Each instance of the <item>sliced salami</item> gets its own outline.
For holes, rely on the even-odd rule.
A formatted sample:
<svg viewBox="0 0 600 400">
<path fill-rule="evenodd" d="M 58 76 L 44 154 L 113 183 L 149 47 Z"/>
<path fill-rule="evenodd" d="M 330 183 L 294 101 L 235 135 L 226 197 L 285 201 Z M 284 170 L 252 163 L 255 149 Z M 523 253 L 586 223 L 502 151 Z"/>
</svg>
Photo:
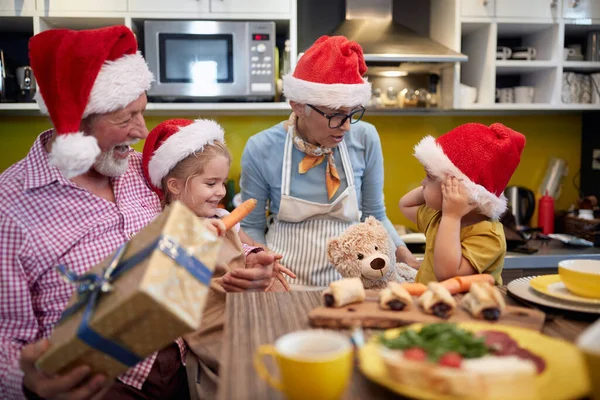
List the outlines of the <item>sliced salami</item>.
<svg viewBox="0 0 600 400">
<path fill-rule="evenodd" d="M 535 364 L 538 374 L 541 374 L 545 370 L 546 364 L 542 358 L 526 349 L 518 347 L 514 353 L 514 355 L 522 359 L 526 359 L 531 361 Z"/>
<path fill-rule="evenodd" d="M 517 350 L 518 346 L 517 342 L 512 339 L 509 335 L 503 332 L 490 330 L 478 332 L 478 335 L 484 337 L 486 345 L 492 348 L 495 354 L 500 356 L 505 355 L 509 355 L 513 354 Z"/>
</svg>

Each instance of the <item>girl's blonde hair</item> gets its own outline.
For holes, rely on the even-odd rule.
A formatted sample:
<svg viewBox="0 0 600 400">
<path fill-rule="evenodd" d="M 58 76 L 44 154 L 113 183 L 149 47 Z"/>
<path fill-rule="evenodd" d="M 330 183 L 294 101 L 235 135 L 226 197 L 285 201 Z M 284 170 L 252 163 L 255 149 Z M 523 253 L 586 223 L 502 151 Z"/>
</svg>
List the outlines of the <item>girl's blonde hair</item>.
<svg viewBox="0 0 600 400">
<path fill-rule="evenodd" d="M 161 201 L 163 208 L 174 200 L 174 195 L 168 190 L 167 179 L 174 178 L 185 182 L 183 190 L 180 196 L 182 197 L 187 195 L 188 183 L 191 179 L 203 173 L 206 166 L 209 162 L 217 156 L 222 156 L 226 158 L 231 165 L 232 159 L 231 154 L 225 144 L 219 140 L 212 143 L 206 144 L 203 149 L 190 155 L 178 163 L 162 180 L 161 184 L 165 195 Z"/>
</svg>

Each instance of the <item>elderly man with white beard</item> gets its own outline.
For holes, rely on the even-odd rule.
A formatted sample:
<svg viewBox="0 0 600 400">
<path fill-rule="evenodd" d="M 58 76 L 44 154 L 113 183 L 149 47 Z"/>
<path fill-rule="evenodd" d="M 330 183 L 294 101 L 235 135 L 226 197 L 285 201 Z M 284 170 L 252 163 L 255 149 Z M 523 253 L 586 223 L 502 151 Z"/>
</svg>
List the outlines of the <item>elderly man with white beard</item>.
<svg viewBox="0 0 600 400">
<path fill-rule="evenodd" d="M 43 32 L 33 37 L 29 42 L 31 64 L 38 83 L 40 109 L 51 117 L 53 128 L 40 134 L 25 158 L 13 165 L 0 176 L 0 283 L 0 399 L 36 398 L 61 399 L 107 398 L 114 399 L 137 398 L 187 398 L 189 394 L 184 364 L 186 349 L 181 339 L 131 368 L 113 383 L 98 375 L 92 376 L 88 366 L 80 366 L 62 375 L 48 375 L 36 369 L 35 362 L 49 347 L 47 340 L 74 290 L 74 286 L 62 280 L 54 267 L 64 265 L 77 275 L 82 275 L 139 231 L 160 213 L 161 206 L 158 198 L 144 181 L 141 154 L 133 151 L 130 146 L 148 135 L 143 115 L 147 103 L 146 94 L 153 78 L 142 56 L 137 50 L 137 42 L 132 32 L 123 25 L 93 30 L 74 31 L 62 29 Z"/>
</svg>

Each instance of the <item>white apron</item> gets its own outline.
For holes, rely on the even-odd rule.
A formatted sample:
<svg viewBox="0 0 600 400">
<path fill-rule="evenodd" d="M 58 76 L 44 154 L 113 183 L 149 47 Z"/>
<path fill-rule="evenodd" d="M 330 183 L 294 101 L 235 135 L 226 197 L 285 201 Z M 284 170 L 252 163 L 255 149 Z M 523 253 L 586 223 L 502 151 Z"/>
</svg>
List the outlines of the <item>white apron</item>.
<svg viewBox="0 0 600 400">
<path fill-rule="evenodd" d="M 292 154 L 293 146 L 292 131 L 294 127 L 290 126 L 286 139 L 283 160 L 281 198 L 279 210 L 277 215 L 269 226 L 266 238 L 266 243 L 270 250 L 283 255 L 282 263 L 297 275 L 297 279 L 289 280 L 292 287 L 298 289 L 308 289 L 307 287 L 323 287 L 336 280 L 341 279 L 340 274 L 329 264 L 327 256 L 327 240 L 341 234 L 351 225 L 360 221 L 361 213 L 358 206 L 358 201 L 354 181 L 353 171 L 345 142 L 343 140 L 338 147 L 347 182 L 347 187 L 332 204 L 318 203 L 292 197 L 290 193 L 292 170 Z"/>
</svg>

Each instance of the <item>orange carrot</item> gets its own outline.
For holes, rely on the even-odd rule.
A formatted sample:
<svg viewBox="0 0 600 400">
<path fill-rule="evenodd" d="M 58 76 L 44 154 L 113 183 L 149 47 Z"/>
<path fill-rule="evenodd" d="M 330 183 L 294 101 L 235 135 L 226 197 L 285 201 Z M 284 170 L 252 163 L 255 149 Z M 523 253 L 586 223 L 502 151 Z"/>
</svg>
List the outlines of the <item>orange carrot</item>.
<svg viewBox="0 0 600 400">
<path fill-rule="evenodd" d="M 256 207 L 257 201 L 256 199 L 248 199 L 234 209 L 231 213 L 227 215 L 222 218 L 222 222 L 225 224 L 226 230 L 229 230 L 246 217 Z"/>
<path fill-rule="evenodd" d="M 441 282 L 439 283 L 443 286 L 452 294 L 460 293 L 461 289 L 461 285 L 457 278 L 455 277 L 456 278 L 451 278 Z"/>
<path fill-rule="evenodd" d="M 494 286 L 495 282 L 493 276 L 489 274 L 477 274 L 475 275 L 460 276 L 452 279 L 457 279 L 460 284 L 460 291 L 465 292 L 469 291 L 472 283 L 479 282 L 487 282 Z"/>
<path fill-rule="evenodd" d="M 427 286 L 421 283 L 410 283 L 406 282 L 401 284 L 408 292 L 410 294 L 413 296 L 419 296 L 424 293 L 427 289 Z"/>
</svg>

